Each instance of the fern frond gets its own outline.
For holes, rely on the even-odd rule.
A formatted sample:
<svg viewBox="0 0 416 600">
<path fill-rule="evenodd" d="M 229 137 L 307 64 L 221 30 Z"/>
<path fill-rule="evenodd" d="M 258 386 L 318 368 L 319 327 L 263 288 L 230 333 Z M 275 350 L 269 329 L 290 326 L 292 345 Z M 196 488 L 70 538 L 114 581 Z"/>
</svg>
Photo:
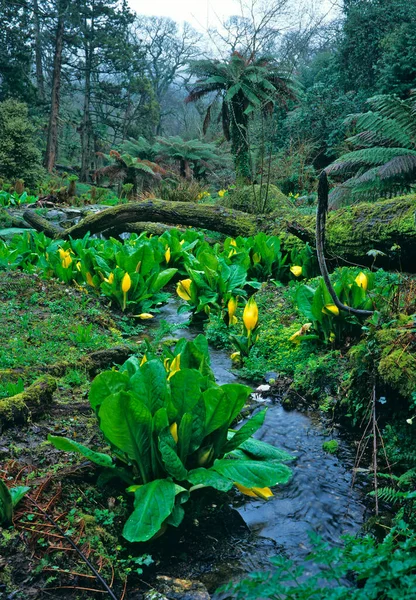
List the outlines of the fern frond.
<svg viewBox="0 0 416 600">
<path fill-rule="evenodd" d="M 403 175 L 410 178 L 416 174 L 416 152 L 413 154 L 409 154 L 395 157 L 385 164 L 379 168 L 378 172 L 381 179 L 387 179 L 397 177 Z"/>
<path fill-rule="evenodd" d="M 355 126 L 358 131 L 362 133 L 373 134 L 376 140 L 386 140 L 386 142 L 381 145 L 398 146 L 405 148 L 414 148 L 414 144 L 409 136 L 400 126 L 397 121 L 383 116 L 379 114 L 372 111 L 355 116 Z M 354 137 L 348 139 L 348 141 L 353 141 Z"/>
</svg>

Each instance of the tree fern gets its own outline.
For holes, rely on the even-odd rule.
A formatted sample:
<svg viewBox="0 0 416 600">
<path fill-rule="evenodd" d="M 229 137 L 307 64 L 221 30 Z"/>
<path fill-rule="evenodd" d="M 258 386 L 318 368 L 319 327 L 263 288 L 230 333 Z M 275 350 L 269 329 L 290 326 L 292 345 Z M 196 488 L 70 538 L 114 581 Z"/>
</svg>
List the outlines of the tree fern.
<svg viewBox="0 0 416 600">
<path fill-rule="evenodd" d="M 357 200 L 371 200 L 408 192 L 416 181 L 416 92 L 408 100 L 402 100 L 394 96 L 377 96 L 369 100 L 371 110 L 365 113 L 350 115 L 346 120 L 346 124 L 355 130 L 353 135 L 346 140 L 351 145 L 351 151 L 343 155 L 327 168 L 327 172 L 342 181 L 330 194 L 331 207 L 336 207 Z"/>
</svg>

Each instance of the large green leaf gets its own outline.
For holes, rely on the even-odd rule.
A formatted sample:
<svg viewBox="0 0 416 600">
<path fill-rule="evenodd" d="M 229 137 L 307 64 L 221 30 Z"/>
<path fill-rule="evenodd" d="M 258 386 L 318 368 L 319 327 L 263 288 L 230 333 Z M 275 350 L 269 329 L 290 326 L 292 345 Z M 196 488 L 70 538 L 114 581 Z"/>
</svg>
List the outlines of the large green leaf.
<svg viewBox="0 0 416 600">
<path fill-rule="evenodd" d="M 216 471 L 228 479 L 249 488 L 254 487 L 267 487 L 275 485 L 279 483 L 283 484 L 290 480 L 292 472 L 286 465 L 270 462 L 250 460 L 220 459 L 215 461 L 212 470 Z"/>
<path fill-rule="evenodd" d="M 195 369 L 183 368 L 170 379 L 171 395 L 171 401 L 177 412 L 178 422 L 186 412 L 190 412 L 197 403 L 201 401 L 201 386 L 203 379 L 203 377 L 201 373 Z"/>
<path fill-rule="evenodd" d="M 167 404 L 169 397 L 169 391 L 167 381 L 167 376 L 166 371 L 162 363 L 159 359 L 153 359 L 146 362 L 133 376 L 130 380 L 130 388 L 134 393 L 148 408 L 152 414 Z"/>
<path fill-rule="evenodd" d="M 313 300 L 314 292 L 310 287 L 305 285 L 301 285 L 297 290 L 296 295 L 296 301 L 299 311 L 310 321 L 314 321 L 315 317 L 312 308 L 312 304 Z"/>
<path fill-rule="evenodd" d="M 223 453 L 227 453 L 237 448 L 244 442 L 252 436 L 263 424 L 267 410 L 267 409 L 262 410 L 264 411 L 259 412 L 248 420 L 235 434 L 232 438 L 226 445 L 223 449 Z"/>
<path fill-rule="evenodd" d="M 158 274 L 156 278 L 151 287 L 151 292 L 157 292 L 165 286 L 174 276 L 177 272 L 179 270 L 175 268 L 171 268 L 163 271 Z"/>
<path fill-rule="evenodd" d="M 198 468 L 189 472 L 187 477 L 188 481 L 195 486 L 199 486 L 212 487 L 218 490 L 226 492 L 230 490 L 233 486 L 233 482 L 229 479 L 221 475 L 217 472 L 211 469 Z"/>
<path fill-rule="evenodd" d="M 30 487 L 28 486 L 19 486 L 9 489 L 12 500 L 13 507 L 15 507 L 23 498 L 30 489 Z"/>
<path fill-rule="evenodd" d="M 182 417 L 178 430 L 178 453 L 181 460 L 185 465 L 187 455 L 188 457 L 192 437 L 193 425 L 194 418 L 192 413 L 185 413 Z"/>
<path fill-rule="evenodd" d="M 127 389 L 129 381 L 128 377 L 125 373 L 121 373 L 116 371 L 106 371 L 96 376 L 92 383 L 89 395 L 89 399 L 91 406 L 94 410 L 103 402 L 105 398 L 120 391 Z"/>
<path fill-rule="evenodd" d="M 266 442 L 252 438 L 251 437 L 238 446 L 239 448 L 253 457 L 262 460 L 289 461 L 294 459 L 294 457 L 282 449 L 277 448 Z"/>
<path fill-rule="evenodd" d="M 222 386 L 214 386 L 205 391 L 203 395 L 206 410 L 205 429 L 205 436 L 217 429 L 224 427 L 228 427 L 240 412 L 252 390 L 248 387 L 240 384 L 226 384 Z"/>
<path fill-rule="evenodd" d="M 13 503 L 11 495 L 9 490 L 7 486 L 1 478 L 0 481 L 0 524 L 5 526 L 9 526 L 12 522 L 13 514 Z"/>
<path fill-rule="evenodd" d="M 144 542 L 149 540 L 158 533 L 163 523 L 169 516 L 173 510 L 175 502 L 176 486 L 173 482 L 165 479 L 159 479 L 142 486 L 135 491 L 134 510 L 125 524 L 123 531 L 123 536 L 130 542 Z"/>
<path fill-rule="evenodd" d="M 114 468 L 114 464 L 111 457 L 107 454 L 96 452 L 85 446 L 73 440 L 59 436 L 48 435 L 48 441 L 52 443 L 57 449 L 68 452 L 76 452 L 82 455 L 89 460 L 102 467 L 107 468 Z"/>
<path fill-rule="evenodd" d="M 185 480 L 187 477 L 187 471 L 177 453 L 177 447 L 168 429 L 159 435 L 158 447 L 166 470 L 171 477 L 176 480 L 181 481 Z"/>
<path fill-rule="evenodd" d="M 151 450 L 152 416 L 149 410 L 143 402 L 130 393 L 121 392 L 105 399 L 99 410 L 100 426 L 104 434 L 111 444 L 126 454 L 129 458 L 137 463 L 143 482 L 147 482 L 151 469 Z"/>
</svg>

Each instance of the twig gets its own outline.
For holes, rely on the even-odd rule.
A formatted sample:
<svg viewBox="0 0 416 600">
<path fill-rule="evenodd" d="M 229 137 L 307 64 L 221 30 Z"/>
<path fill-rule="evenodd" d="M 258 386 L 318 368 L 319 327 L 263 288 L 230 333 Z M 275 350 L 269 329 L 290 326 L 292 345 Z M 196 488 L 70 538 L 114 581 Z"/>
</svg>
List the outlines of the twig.
<svg viewBox="0 0 416 600">
<path fill-rule="evenodd" d="M 340 310 L 359 316 L 364 316 L 369 317 L 375 312 L 362 309 L 356 309 L 342 304 L 335 291 L 330 280 L 324 253 L 326 217 L 328 208 L 328 194 L 329 190 L 326 172 L 322 171 L 319 179 L 318 190 L 318 201 L 316 223 L 316 247 L 318 262 L 323 279 L 330 295 L 336 307 Z"/>
<path fill-rule="evenodd" d="M 378 490 L 377 467 L 377 433 L 376 429 L 377 425 L 376 416 L 376 387 L 374 382 L 373 386 L 372 399 L 372 419 L 373 441 L 373 462 L 374 480 L 375 502 L 375 510 L 377 516 L 378 514 Z"/>
<path fill-rule="evenodd" d="M 52 523 L 60 534 L 65 538 L 72 547 L 84 561 L 89 568 L 93 573 L 98 581 L 113 600 L 118 600 L 108 585 L 100 574 L 89 560 L 85 555 L 79 548 L 75 543 L 70 536 L 65 533 L 58 523 L 47 513 L 40 507 L 38 503 L 29 496 L 26 498 L 35 505 L 38 511 L 42 513 L 44 517 Z"/>
</svg>

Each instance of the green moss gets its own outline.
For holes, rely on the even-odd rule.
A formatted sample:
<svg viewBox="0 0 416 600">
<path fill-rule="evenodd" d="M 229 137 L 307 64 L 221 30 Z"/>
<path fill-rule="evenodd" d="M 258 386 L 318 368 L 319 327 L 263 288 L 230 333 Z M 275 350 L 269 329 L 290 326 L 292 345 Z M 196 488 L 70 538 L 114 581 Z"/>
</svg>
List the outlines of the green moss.
<svg viewBox="0 0 416 600">
<path fill-rule="evenodd" d="M 335 454 L 337 453 L 339 449 L 339 445 L 338 441 L 334 440 L 329 440 L 331 441 L 327 441 L 322 444 L 322 449 L 326 452 L 330 454 Z"/>
</svg>

